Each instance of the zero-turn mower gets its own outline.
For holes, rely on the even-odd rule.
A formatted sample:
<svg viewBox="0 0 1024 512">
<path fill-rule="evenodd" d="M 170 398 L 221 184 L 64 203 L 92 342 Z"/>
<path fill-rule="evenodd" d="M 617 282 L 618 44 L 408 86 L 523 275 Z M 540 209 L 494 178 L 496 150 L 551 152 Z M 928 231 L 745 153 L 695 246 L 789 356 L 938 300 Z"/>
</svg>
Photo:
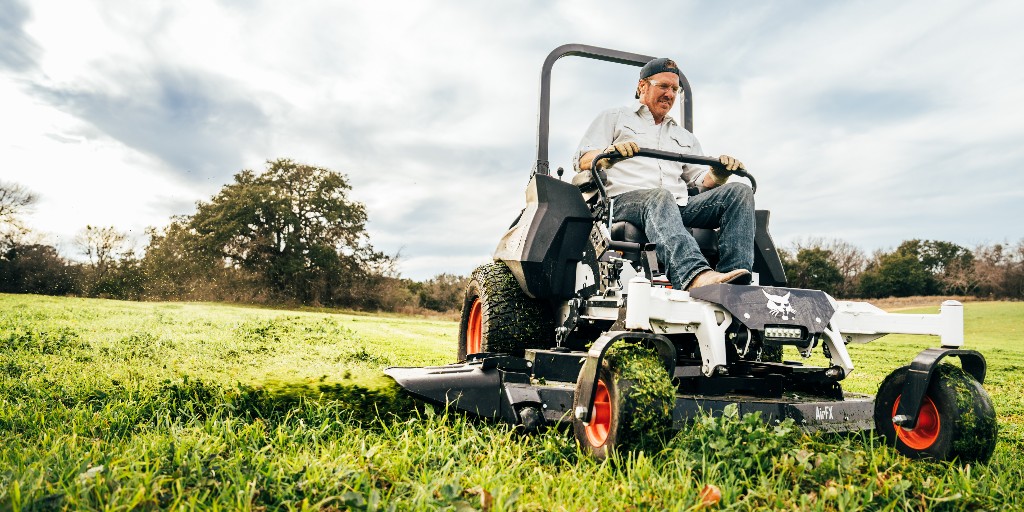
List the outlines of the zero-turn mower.
<svg viewBox="0 0 1024 512">
<path fill-rule="evenodd" d="M 716 284 L 685 291 L 671 288 L 650 244 L 636 225 L 609 222 L 615 201 L 607 196 L 601 173 L 581 172 L 569 183 L 549 173 L 548 146 L 551 68 L 561 56 L 578 56 L 641 67 L 653 57 L 582 45 L 566 45 L 553 50 L 542 67 L 537 161 L 526 191 L 526 206 L 501 240 L 491 262 L 474 270 L 465 297 L 458 343 L 459 363 L 435 367 L 393 367 L 385 371 L 405 390 L 418 398 L 478 416 L 508 421 L 528 431 L 568 421 L 578 441 L 590 454 L 603 459 L 613 449 L 628 449 L 651 430 L 680 429 L 699 414 L 719 414 L 732 403 L 740 414 L 759 412 L 764 420 L 774 423 L 789 418 L 808 431 L 848 432 L 875 429 L 906 456 L 986 462 L 994 452 L 997 424 L 990 397 L 983 388 L 986 360 L 976 351 L 964 349 L 963 306 L 955 301 L 943 302 L 937 314 L 890 314 L 866 302 L 840 301 L 819 290 L 789 288 L 783 267 L 768 230 L 769 211 L 756 211 L 755 260 L 752 285 Z M 891 333 L 939 336 L 940 347 L 927 349 L 884 379 L 875 396 L 845 392 L 841 382 L 856 369 L 846 345 L 870 342 Z M 633 158 L 655 158 L 720 167 L 718 159 L 643 149 Z M 829 363 L 821 368 L 782 359 L 783 346 L 793 346 L 804 358 L 821 349 Z M 716 232 L 694 228 L 693 234 L 713 268 L 717 260 Z M 681 109 L 684 127 L 692 132 L 692 97 L 689 82 L 683 77 Z M 755 178 L 739 171 L 756 189 Z M 606 153 L 593 161 L 618 155 Z M 945 364 L 959 358 L 960 365 Z"/>
</svg>

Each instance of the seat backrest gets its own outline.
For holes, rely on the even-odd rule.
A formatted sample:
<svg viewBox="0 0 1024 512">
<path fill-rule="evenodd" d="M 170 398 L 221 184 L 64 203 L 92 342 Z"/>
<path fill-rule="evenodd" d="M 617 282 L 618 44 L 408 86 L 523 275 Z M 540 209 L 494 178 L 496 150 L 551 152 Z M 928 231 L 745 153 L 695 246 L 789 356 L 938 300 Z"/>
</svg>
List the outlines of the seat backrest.
<svg viewBox="0 0 1024 512">
<path fill-rule="evenodd" d="M 718 234 L 716 230 L 697 228 L 687 228 L 694 237 L 702 253 L 712 267 L 718 263 Z M 642 244 L 649 243 L 644 231 L 634 224 L 622 221 L 612 223 L 610 233 L 612 241 L 618 241 Z M 631 255 L 626 254 L 626 258 L 631 260 L 639 258 L 639 254 Z"/>
<path fill-rule="evenodd" d="M 755 210 L 756 225 L 755 232 L 755 254 L 753 270 L 758 274 L 760 285 L 787 286 L 787 280 L 784 269 L 768 229 L 768 223 L 770 214 L 769 210 Z M 688 228 L 711 267 L 716 267 L 719 259 L 718 246 L 718 230 L 695 228 Z M 620 221 L 612 224 L 610 232 L 612 240 L 642 244 L 649 242 L 643 230 L 631 223 Z M 636 253 L 625 253 L 624 257 L 635 264 L 640 261 L 640 255 Z M 659 261 L 658 265 L 664 272 L 664 264 Z"/>
</svg>

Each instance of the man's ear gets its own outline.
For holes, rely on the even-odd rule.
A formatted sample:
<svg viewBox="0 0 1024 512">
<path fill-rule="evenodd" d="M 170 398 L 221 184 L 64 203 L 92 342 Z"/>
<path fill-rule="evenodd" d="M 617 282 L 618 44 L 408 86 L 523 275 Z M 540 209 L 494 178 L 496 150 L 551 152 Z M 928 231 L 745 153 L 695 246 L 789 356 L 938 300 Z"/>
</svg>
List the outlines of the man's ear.
<svg viewBox="0 0 1024 512">
<path fill-rule="evenodd" d="M 642 78 L 638 83 L 635 93 L 635 99 L 639 99 L 640 98 L 641 90 L 641 85 L 645 83 L 645 82 Z"/>
</svg>

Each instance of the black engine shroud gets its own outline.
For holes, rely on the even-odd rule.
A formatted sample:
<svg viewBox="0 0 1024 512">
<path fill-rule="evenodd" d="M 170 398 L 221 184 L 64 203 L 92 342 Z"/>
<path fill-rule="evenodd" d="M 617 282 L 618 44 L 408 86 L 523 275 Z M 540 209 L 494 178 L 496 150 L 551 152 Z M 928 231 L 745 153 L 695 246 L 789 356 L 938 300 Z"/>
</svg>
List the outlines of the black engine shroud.
<svg viewBox="0 0 1024 512">
<path fill-rule="evenodd" d="M 505 261 L 525 293 L 534 298 L 565 300 L 574 297 L 577 264 L 582 258 L 587 246 L 594 219 L 577 187 L 549 176 L 537 174 L 531 179 L 526 192 L 527 206 L 511 229 L 504 235 L 495 252 L 494 259 Z"/>
</svg>

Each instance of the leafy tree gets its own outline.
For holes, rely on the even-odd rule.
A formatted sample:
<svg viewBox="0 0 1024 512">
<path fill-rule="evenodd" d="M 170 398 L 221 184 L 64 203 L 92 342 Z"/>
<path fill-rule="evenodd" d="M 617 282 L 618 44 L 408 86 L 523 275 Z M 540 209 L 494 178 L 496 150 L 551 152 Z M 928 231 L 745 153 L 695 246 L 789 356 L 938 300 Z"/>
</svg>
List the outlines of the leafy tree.
<svg viewBox="0 0 1024 512">
<path fill-rule="evenodd" d="M 419 306 L 428 309 L 441 312 L 460 310 L 462 306 L 465 290 L 468 285 L 469 277 L 441 273 L 424 282 L 411 284 L 410 288 L 418 297 Z"/>
<path fill-rule="evenodd" d="M 929 268 L 936 280 L 937 288 L 940 293 L 965 294 L 976 288 L 977 280 L 974 271 L 974 257 L 971 251 L 966 248 L 950 242 L 940 241 L 923 241 L 921 245 L 919 256 L 923 263 Z"/>
<path fill-rule="evenodd" d="M 235 175 L 234 182 L 226 186 L 208 202 L 197 203 L 197 213 L 172 229 L 178 244 L 172 251 L 193 251 L 182 256 L 200 264 L 212 263 L 256 277 L 272 297 L 314 304 L 333 303 L 350 299 L 353 284 L 368 275 L 371 269 L 387 264 L 388 259 L 369 246 L 365 230 L 366 216 L 364 204 L 349 199 L 350 186 L 345 175 L 324 168 L 300 164 L 286 158 L 268 162 L 266 170 L 260 173 L 245 170 Z M 166 245 L 168 238 L 155 242 Z"/>
<path fill-rule="evenodd" d="M 409 280 L 397 277 L 391 273 L 382 273 L 371 272 L 361 280 L 352 283 L 346 290 L 348 294 L 342 302 L 346 305 L 365 310 L 392 311 L 412 313 L 416 313 L 417 297 L 410 289 Z"/>
<path fill-rule="evenodd" d="M 31 293 L 49 295 L 65 295 L 79 292 L 79 269 L 62 258 L 52 246 L 40 244 L 16 244 L 5 251 L 0 259 L 0 292 L 19 293 Z"/>
<path fill-rule="evenodd" d="M 876 258 L 861 275 L 859 286 L 859 291 L 862 296 L 872 298 L 878 298 L 890 296 L 900 297 L 929 294 L 934 285 L 932 276 L 924 264 L 913 254 L 897 250 L 891 253 L 880 253 Z"/>
<path fill-rule="evenodd" d="M 149 242 L 140 266 L 146 281 L 146 295 L 163 299 L 202 300 L 231 299 L 220 293 L 228 282 L 233 282 L 238 279 L 228 279 L 225 274 L 230 271 L 215 258 L 201 251 L 197 241 L 197 236 L 189 228 L 189 217 L 173 217 L 169 225 L 162 229 L 148 229 Z"/>
<path fill-rule="evenodd" d="M 75 238 L 74 243 L 81 253 L 89 257 L 89 264 L 81 269 L 81 287 L 87 295 L 120 299 L 137 299 L 142 298 L 146 281 L 140 262 L 135 256 L 127 233 L 120 231 L 113 227 L 100 227 L 88 225 Z"/>
<path fill-rule="evenodd" d="M 829 259 L 835 264 L 843 278 L 842 282 L 836 286 L 835 292 L 837 296 L 846 297 L 851 297 L 855 295 L 857 288 L 857 282 L 860 274 L 864 269 L 867 263 L 867 258 L 861 249 L 843 240 L 837 239 L 832 239 L 827 241 L 821 241 L 817 246 L 829 252 Z"/>
<path fill-rule="evenodd" d="M 821 248 L 799 249 L 795 259 L 785 263 L 790 286 L 801 288 L 822 290 L 831 293 L 835 293 L 845 279 L 839 268 L 834 261 L 832 252 Z"/>
<path fill-rule="evenodd" d="M 78 288 L 79 269 L 61 258 L 54 247 L 40 243 L 29 242 L 24 239 L 28 231 L 22 223 L 21 215 L 30 212 L 39 197 L 18 183 L 0 182 L 0 292 L 49 294 L 47 295 L 62 295 L 76 292 Z"/>
<path fill-rule="evenodd" d="M 915 239 L 903 242 L 896 251 L 915 255 L 933 275 L 939 276 L 945 273 L 951 266 L 968 265 L 973 262 L 973 254 L 967 249 L 954 243 L 942 241 L 920 240 Z"/>
<path fill-rule="evenodd" d="M 860 290 L 863 295 L 870 297 L 924 295 L 933 295 L 945 293 L 965 293 L 977 286 L 977 280 L 974 274 L 974 256 L 968 249 L 949 242 L 913 239 L 905 241 L 891 253 L 881 253 L 868 267 L 861 277 Z"/>
<path fill-rule="evenodd" d="M 802 250 L 815 250 L 822 251 L 817 255 L 826 257 L 830 267 L 834 266 L 842 277 L 841 281 L 837 283 L 829 282 L 824 284 L 828 289 L 830 293 L 837 297 L 853 297 L 857 295 L 859 278 L 867 263 L 867 258 L 861 249 L 841 239 L 832 239 L 820 237 L 813 237 L 805 241 L 797 240 L 791 249 L 779 252 L 784 257 L 783 262 L 791 281 L 795 275 L 792 267 L 796 262 L 796 258 Z"/>
<path fill-rule="evenodd" d="M 125 300 L 139 300 L 145 295 L 147 279 L 143 271 L 139 260 L 133 257 L 126 257 L 108 266 L 105 272 L 101 275 L 85 273 L 90 295 Z"/>
</svg>

